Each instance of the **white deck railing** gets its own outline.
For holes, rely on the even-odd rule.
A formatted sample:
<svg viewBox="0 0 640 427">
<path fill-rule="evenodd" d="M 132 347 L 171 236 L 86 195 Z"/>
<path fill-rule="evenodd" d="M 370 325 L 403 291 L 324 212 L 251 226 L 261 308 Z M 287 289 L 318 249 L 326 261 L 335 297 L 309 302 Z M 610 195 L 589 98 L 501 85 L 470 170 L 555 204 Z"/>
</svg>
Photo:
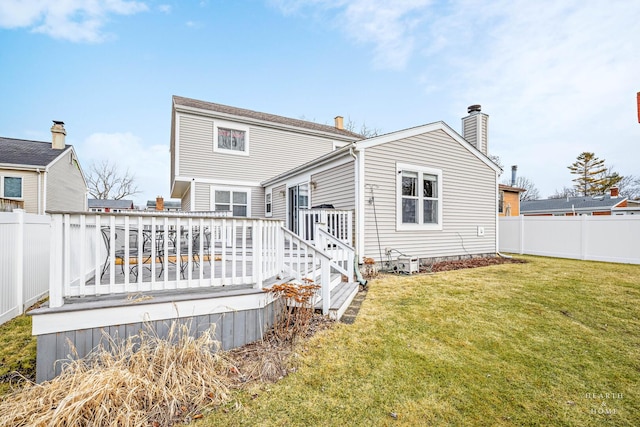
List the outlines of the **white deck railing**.
<svg viewBox="0 0 640 427">
<path fill-rule="evenodd" d="M 330 259 L 328 255 L 284 228 L 282 221 L 267 219 L 224 218 L 198 213 L 190 214 L 136 213 L 52 213 L 51 218 L 50 263 L 50 307 L 61 307 L 68 297 L 95 296 L 117 294 L 130 294 L 142 297 L 148 292 L 251 284 L 256 288 L 262 288 L 265 280 L 277 277 L 309 278 L 322 286 L 323 312 L 328 313 L 330 302 Z"/>
<path fill-rule="evenodd" d="M 324 229 L 333 236 L 344 243 L 349 245 L 353 245 L 353 238 L 352 211 L 348 210 L 326 209 L 300 209 L 298 219 L 298 234 L 306 240 L 314 243 L 316 239 L 315 232 L 315 224 L 320 223 L 325 224 Z"/>
<path fill-rule="evenodd" d="M 322 228 L 322 224 L 318 224 L 315 232 L 316 234 L 316 246 L 330 257 L 331 261 L 330 267 L 339 273 L 347 277 L 348 281 L 353 280 L 354 274 L 354 270 L 355 252 L 353 247 L 341 241 Z"/>
</svg>

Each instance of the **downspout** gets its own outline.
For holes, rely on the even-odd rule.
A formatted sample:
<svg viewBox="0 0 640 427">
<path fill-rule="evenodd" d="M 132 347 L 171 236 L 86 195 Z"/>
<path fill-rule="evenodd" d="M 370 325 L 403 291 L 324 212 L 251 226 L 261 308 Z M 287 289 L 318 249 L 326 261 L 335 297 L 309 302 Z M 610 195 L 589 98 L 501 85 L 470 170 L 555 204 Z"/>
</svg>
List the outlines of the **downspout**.
<svg viewBox="0 0 640 427">
<path fill-rule="evenodd" d="M 349 154 L 354 158 L 355 192 L 356 198 L 355 196 L 356 213 L 355 218 L 356 222 L 355 226 L 356 236 L 356 246 L 355 244 L 356 252 L 360 245 L 360 217 L 361 213 L 360 209 L 360 198 L 363 196 L 360 192 L 360 185 L 359 174 L 358 157 L 354 151 L 355 142 L 349 150 Z M 367 286 L 367 281 L 363 278 L 359 269 L 359 257 L 357 251 L 354 257 L 354 271 L 356 280 L 363 288 Z"/>
<path fill-rule="evenodd" d="M 43 202 L 42 213 L 45 214 L 47 209 L 47 195 L 48 167 L 46 167 L 44 172 L 43 189 Z"/>
</svg>

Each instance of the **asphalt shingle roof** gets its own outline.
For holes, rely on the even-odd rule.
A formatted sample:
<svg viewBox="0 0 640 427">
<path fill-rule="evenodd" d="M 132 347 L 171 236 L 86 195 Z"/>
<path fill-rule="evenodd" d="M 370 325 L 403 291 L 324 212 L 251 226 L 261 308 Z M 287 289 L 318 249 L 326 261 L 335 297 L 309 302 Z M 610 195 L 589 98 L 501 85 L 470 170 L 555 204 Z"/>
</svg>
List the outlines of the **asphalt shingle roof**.
<svg viewBox="0 0 640 427">
<path fill-rule="evenodd" d="M 526 201 L 521 202 L 520 210 L 522 213 L 544 211 L 558 211 L 569 212 L 573 210 L 596 209 L 605 209 L 610 208 L 625 200 L 625 198 L 619 197 L 612 198 L 609 194 L 604 196 L 575 197 L 556 199 L 545 199 Z"/>
<path fill-rule="evenodd" d="M 0 137 L 0 164 L 8 164 L 37 166 L 44 167 L 48 165 L 63 152 L 71 146 L 66 144 L 65 150 L 60 150 L 51 148 L 51 142 L 45 142 L 10 138 Z"/>
<path fill-rule="evenodd" d="M 232 115 L 244 117 L 292 126 L 318 131 L 336 134 L 353 138 L 356 140 L 364 139 L 362 135 L 346 130 L 341 130 L 332 126 L 296 119 L 245 109 L 219 104 L 181 97 L 173 95 L 173 100 L 176 105 L 184 106 L 212 111 Z"/>
</svg>

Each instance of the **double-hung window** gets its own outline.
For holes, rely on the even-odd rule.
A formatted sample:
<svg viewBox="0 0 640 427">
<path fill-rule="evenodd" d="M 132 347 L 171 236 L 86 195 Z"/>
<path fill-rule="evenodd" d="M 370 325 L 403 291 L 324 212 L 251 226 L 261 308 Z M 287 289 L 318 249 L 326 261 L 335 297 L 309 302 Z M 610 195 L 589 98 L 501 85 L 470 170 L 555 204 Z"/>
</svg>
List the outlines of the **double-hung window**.
<svg viewBox="0 0 640 427">
<path fill-rule="evenodd" d="M 270 217 L 272 216 L 272 193 L 268 191 L 265 195 L 265 216 Z"/>
<path fill-rule="evenodd" d="M 212 189 L 212 194 L 213 198 L 212 203 L 214 211 L 231 211 L 233 216 L 246 217 L 250 215 L 249 194 L 248 190 L 222 189 Z"/>
<path fill-rule="evenodd" d="M 397 230 L 442 230 L 442 170 L 407 164 L 397 164 L 397 222 Z"/>
<path fill-rule="evenodd" d="M 0 195 L 4 198 L 19 199 L 23 199 L 22 182 L 22 177 L 14 177 L 6 176 L 1 179 L 0 185 Z"/>
<path fill-rule="evenodd" d="M 218 121 L 219 122 L 214 123 L 214 142 L 213 147 L 215 152 L 223 152 L 228 154 L 247 155 L 249 154 L 249 127 L 234 123 Z"/>
</svg>

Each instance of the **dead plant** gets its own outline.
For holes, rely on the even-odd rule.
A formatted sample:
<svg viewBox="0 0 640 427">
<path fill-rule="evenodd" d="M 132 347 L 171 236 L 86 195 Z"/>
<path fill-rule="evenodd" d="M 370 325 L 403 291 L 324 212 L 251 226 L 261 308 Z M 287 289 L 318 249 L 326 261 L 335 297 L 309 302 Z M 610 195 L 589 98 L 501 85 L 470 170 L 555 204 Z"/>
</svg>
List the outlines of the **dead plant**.
<svg viewBox="0 0 640 427">
<path fill-rule="evenodd" d="M 298 337 L 305 336 L 309 327 L 314 311 L 314 298 L 320 286 L 316 284 L 310 279 L 303 279 L 302 283 L 294 281 L 275 285 L 264 291 L 274 295 L 275 298 L 280 300 L 279 308 L 277 305 L 276 317 L 274 321 L 273 333 L 276 338 L 283 341 L 294 343 Z"/>
<path fill-rule="evenodd" d="M 102 349 L 91 354 L 87 359 L 68 362 L 59 376 L 48 382 L 31 385 L 4 396 L 0 402 L 0 425 L 5 426 L 168 426 L 201 417 L 200 409 L 209 404 L 217 405 L 227 401 L 230 381 L 229 374 L 235 368 L 219 351 L 219 343 L 213 339 L 213 330 L 207 330 L 197 338 L 190 337 L 188 325 L 173 322 L 170 327 L 168 337 L 161 339 L 152 333 L 144 331 L 119 343 L 106 336 L 111 347 L 110 353 Z"/>
</svg>

